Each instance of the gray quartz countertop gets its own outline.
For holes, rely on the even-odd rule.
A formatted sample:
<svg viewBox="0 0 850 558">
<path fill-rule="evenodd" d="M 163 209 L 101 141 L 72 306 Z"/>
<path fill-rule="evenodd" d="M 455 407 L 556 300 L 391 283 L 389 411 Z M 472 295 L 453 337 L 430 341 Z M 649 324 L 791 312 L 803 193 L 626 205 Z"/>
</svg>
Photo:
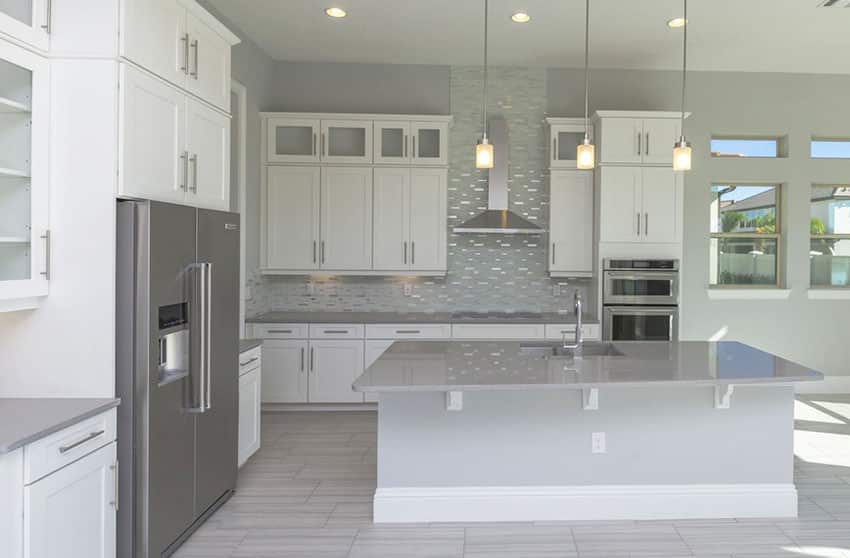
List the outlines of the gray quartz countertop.
<svg viewBox="0 0 850 558">
<path fill-rule="evenodd" d="M 262 345 L 264 339 L 240 339 L 239 352 L 242 353 L 248 351 Z"/>
<path fill-rule="evenodd" d="M 97 399 L 91 398 L 0 398 L 0 455 L 10 452 L 69 426 L 118 406 L 121 400 L 112 398 Z"/>
<path fill-rule="evenodd" d="M 576 359 L 571 356 L 551 356 L 545 352 L 557 344 L 509 342 L 423 342 L 408 341 L 396 343 L 358 378 L 352 387 L 358 392 L 379 392 L 567 389 L 608 386 L 683 385 L 762 384 L 823 380 L 821 373 L 739 342 L 640 342 L 586 343 L 584 358 Z M 609 356 L 591 356 L 593 352 L 613 351 L 620 354 Z"/>
<path fill-rule="evenodd" d="M 571 313 L 550 312 L 533 315 L 521 312 L 507 312 L 477 317 L 468 312 L 453 313 L 445 312 L 344 312 L 274 311 L 248 318 L 248 323 L 339 323 L 370 324 L 425 323 L 457 324 L 461 323 L 480 324 L 520 324 L 553 323 L 566 324 L 575 323 L 575 315 Z M 585 314 L 582 321 L 586 324 L 599 324 L 598 320 L 594 317 Z"/>
</svg>

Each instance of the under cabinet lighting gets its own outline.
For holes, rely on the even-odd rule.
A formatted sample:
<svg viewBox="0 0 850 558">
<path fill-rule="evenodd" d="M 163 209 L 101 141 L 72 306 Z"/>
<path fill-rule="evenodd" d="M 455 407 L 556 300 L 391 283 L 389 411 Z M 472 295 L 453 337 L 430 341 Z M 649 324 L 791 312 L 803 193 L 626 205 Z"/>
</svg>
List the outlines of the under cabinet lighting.
<svg viewBox="0 0 850 558">
<path fill-rule="evenodd" d="M 667 21 L 667 26 L 672 29 L 681 28 L 687 25 L 687 20 L 682 17 L 677 17 Z"/>
<path fill-rule="evenodd" d="M 523 12 L 516 12 L 511 16 L 511 20 L 516 23 L 528 23 L 531 19 L 530 14 Z"/>
<path fill-rule="evenodd" d="M 347 12 L 341 8 L 335 7 L 330 7 L 325 9 L 325 13 L 330 17 L 335 18 L 343 18 L 347 16 Z"/>
</svg>

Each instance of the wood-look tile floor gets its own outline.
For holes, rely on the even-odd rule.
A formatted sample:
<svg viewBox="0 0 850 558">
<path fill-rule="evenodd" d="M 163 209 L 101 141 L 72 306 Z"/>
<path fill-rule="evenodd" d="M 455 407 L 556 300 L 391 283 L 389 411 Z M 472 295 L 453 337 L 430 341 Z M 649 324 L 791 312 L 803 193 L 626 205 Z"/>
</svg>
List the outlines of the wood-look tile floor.
<svg viewBox="0 0 850 558">
<path fill-rule="evenodd" d="M 410 557 L 447 558 L 675 557 L 822 558 L 850 558 L 850 396 L 799 397 L 796 407 L 795 440 L 795 478 L 799 494 L 799 517 L 795 519 L 771 519 L 656 521 L 437 524 L 378 526 L 371 523 L 371 501 L 376 479 L 376 415 L 371 412 L 337 412 L 264 413 L 262 448 L 240 471 L 236 494 L 176 553 L 177 558 L 399 558 Z"/>
</svg>

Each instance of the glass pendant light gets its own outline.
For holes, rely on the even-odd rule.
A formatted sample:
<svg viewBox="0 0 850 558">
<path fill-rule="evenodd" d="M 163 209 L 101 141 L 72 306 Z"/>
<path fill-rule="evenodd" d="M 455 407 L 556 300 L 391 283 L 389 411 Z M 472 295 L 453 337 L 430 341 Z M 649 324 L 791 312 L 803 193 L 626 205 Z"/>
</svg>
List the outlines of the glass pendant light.
<svg viewBox="0 0 850 558">
<path fill-rule="evenodd" d="M 577 168 L 583 170 L 593 169 L 595 166 L 595 146 L 591 143 L 589 135 L 588 116 L 589 71 L 589 12 L 590 0 L 586 0 L 586 18 L 585 41 L 585 105 L 584 120 L 585 130 L 583 142 L 577 146 Z"/>
<path fill-rule="evenodd" d="M 487 98 L 488 76 L 488 61 L 487 56 L 488 52 L 488 0 L 484 0 L 484 66 L 483 99 L 483 132 L 482 139 L 476 144 L 475 153 L 475 163 L 477 169 L 491 169 L 494 165 L 494 146 L 490 144 L 487 135 Z"/>
<path fill-rule="evenodd" d="M 683 29 L 683 62 L 682 85 L 681 110 L 681 134 L 679 140 L 674 144 L 673 157 L 673 169 L 677 171 L 686 171 L 691 170 L 692 162 L 692 151 L 691 144 L 686 140 L 684 132 L 685 116 L 685 103 L 686 87 L 687 65 L 687 36 L 689 24 L 687 10 L 688 0 L 683 0 L 684 6 L 684 11 L 683 18 L 685 23 Z"/>
</svg>

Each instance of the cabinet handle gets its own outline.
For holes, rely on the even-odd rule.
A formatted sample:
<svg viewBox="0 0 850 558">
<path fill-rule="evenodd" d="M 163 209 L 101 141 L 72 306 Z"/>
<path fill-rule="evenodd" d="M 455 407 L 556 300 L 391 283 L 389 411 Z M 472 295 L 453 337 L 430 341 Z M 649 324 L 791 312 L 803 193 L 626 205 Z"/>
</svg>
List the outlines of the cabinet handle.
<svg viewBox="0 0 850 558">
<path fill-rule="evenodd" d="M 415 241 L 411 241 L 411 264 L 415 266 Z"/>
<path fill-rule="evenodd" d="M 648 155 L 650 154 L 650 133 L 648 132 L 647 131 L 646 135 L 645 154 Z"/>
<path fill-rule="evenodd" d="M 195 80 L 199 80 L 199 42 L 196 38 L 191 44 L 191 47 L 194 51 L 194 70 L 190 74 Z"/>
<path fill-rule="evenodd" d="M 180 69 L 183 73 L 188 75 L 189 69 L 189 34 L 187 33 L 181 37 L 181 41 L 183 44 L 183 63 Z"/>
<path fill-rule="evenodd" d="M 40 238 L 45 240 L 45 270 L 41 274 L 46 280 L 50 280 L 51 272 L 51 235 L 50 230 L 46 230 Z"/>
<path fill-rule="evenodd" d="M 117 513 L 119 510 L 119 469 L 119 461 L 116 460 L 114 464 L 110 468 L 113 472 L 114 487 L 113 500 L 111 503 Z"/>
<path fill-rule="evenodd" d="M 405 240 L 403 243 L 403 263 L 406 264 L 407 264 L 407 243 Z"/>
<path fill-rule="evenodd" d="M 552 264 L 554 265 L 556 261 L 556 243 L 553 242 L 552 245 Z"/>
<path fill-rule="evenodd" d="M 314 347 L 310 347 L 310 371 L 314 371 Z"/>
<path fill-rule="evenodd" d="M 258 357 L 254 357 L 245 362 L 241 362 L 240 360 L 240 366 L 245 366 L 249 365 L 254 362 L 255 362 L 260 358 Z"/>
<path fill-rule="evenodd" d="M 192 174 L 193 178 L 192 183 L 189 188 L 193 193 L 197 193 L 198 179 L 198 154 L 194 154 L 188 159 L 192 167 Z"/>
<path fill-rule="evenodd" d="M 51 34 L 52 28 L 52 0 L 47 0 L 46 5 L 45 19 L 45 23 L 40 26 L 47 34 Z"/>
<path fill-rule="evenodd" d="M 640 213 L 637 213 L 637 235 L 640 236 L 641 234 L 641 217 Z"/>
<path fill-rule="evenodd" d="M 188 163 L 189 151 L 184 151 L 180 156 L 180 160 L 183 167 L 182 171 L 182 181 L 180 185 L 180 189 L 184 191 L 188 191 Z"/>
<path fill-rule="evenodd" d="M 558 158 L 557 143 L 557 138 L 553 138 L 553 143 L 552 160 L 557 162 Z"/>
<path fill-rule="evenodd" d="M 324 264 L 325 262 L 325 240 L 321 241 L 321 263 Z"/>
<path fill-rule="evenodd" d="M 404 158 L 406 159 L 408 156 L 408 139 L 409 139 L 407 135 L 405 135 L 404 138 Z"/>
<path fill-rule="evenodd" d="M 396 330 L 395 334 L 419 334 L 422 332 L 419 330 Z"/>
<path fill-rule="evenodd" d="M 412 158 L 415 159 L 417 158 L 416 149 L 416 137 L 415 134 L 412 138 Z"/>
<path fill-rule="evenodd" d="M 89 435 L 78 441 L 66 446 L 61 446 L 59 449 L 60 454 L 63 454 L 92 440 L 104 434 L 106 430 L 98 430 L 100 431 L 91 432 Z"/>
<path fill-rule="evenodd" d="M 292 334 L 292 330 L 288 329 L 286 330 L 268 330 L 268 333 L 281 334 Z"/>
<path fill-rule="evenodd" d="M 325 334 L 335 334 L 340 335 L 349 333 L 349 330 L 323 330 L 324 335 Z"/>
<path fill-rule="evenodd" d="M 644 234 L 648 236 L 649 231 L 648 220 L 648 212 L 644 214 Z"/>
<path fill-rule="evenodd" d="M 317 243 L 314 239 L 313 243 L 313 247 L 312 256 L 313 254 L 312 260 L 314 264 L 317 262 Z"/>
<path fill-rule="evenodd" d="M 301 346 L 300 353 L 300 370 L 303 372 L 305 369 L 305 348 Z"/>
<path fill-rule="evenodd" d="M 639 157 L 642 153 L 642 134 L 639 132 L 637 135 L 638 143 L 637 154 Z"/>
<path fill-rule="evenodd" d="M 327 156 L 326 149 L 326 134 L 323 132 L 321 135 L 321 154 L 323 157 Z"/>
<path fill-rule="evenodd" d="M 317 134 L 313 132 L 313 145 L 312 154 L 313 156 L 317 155 Z"/>
</svg>

